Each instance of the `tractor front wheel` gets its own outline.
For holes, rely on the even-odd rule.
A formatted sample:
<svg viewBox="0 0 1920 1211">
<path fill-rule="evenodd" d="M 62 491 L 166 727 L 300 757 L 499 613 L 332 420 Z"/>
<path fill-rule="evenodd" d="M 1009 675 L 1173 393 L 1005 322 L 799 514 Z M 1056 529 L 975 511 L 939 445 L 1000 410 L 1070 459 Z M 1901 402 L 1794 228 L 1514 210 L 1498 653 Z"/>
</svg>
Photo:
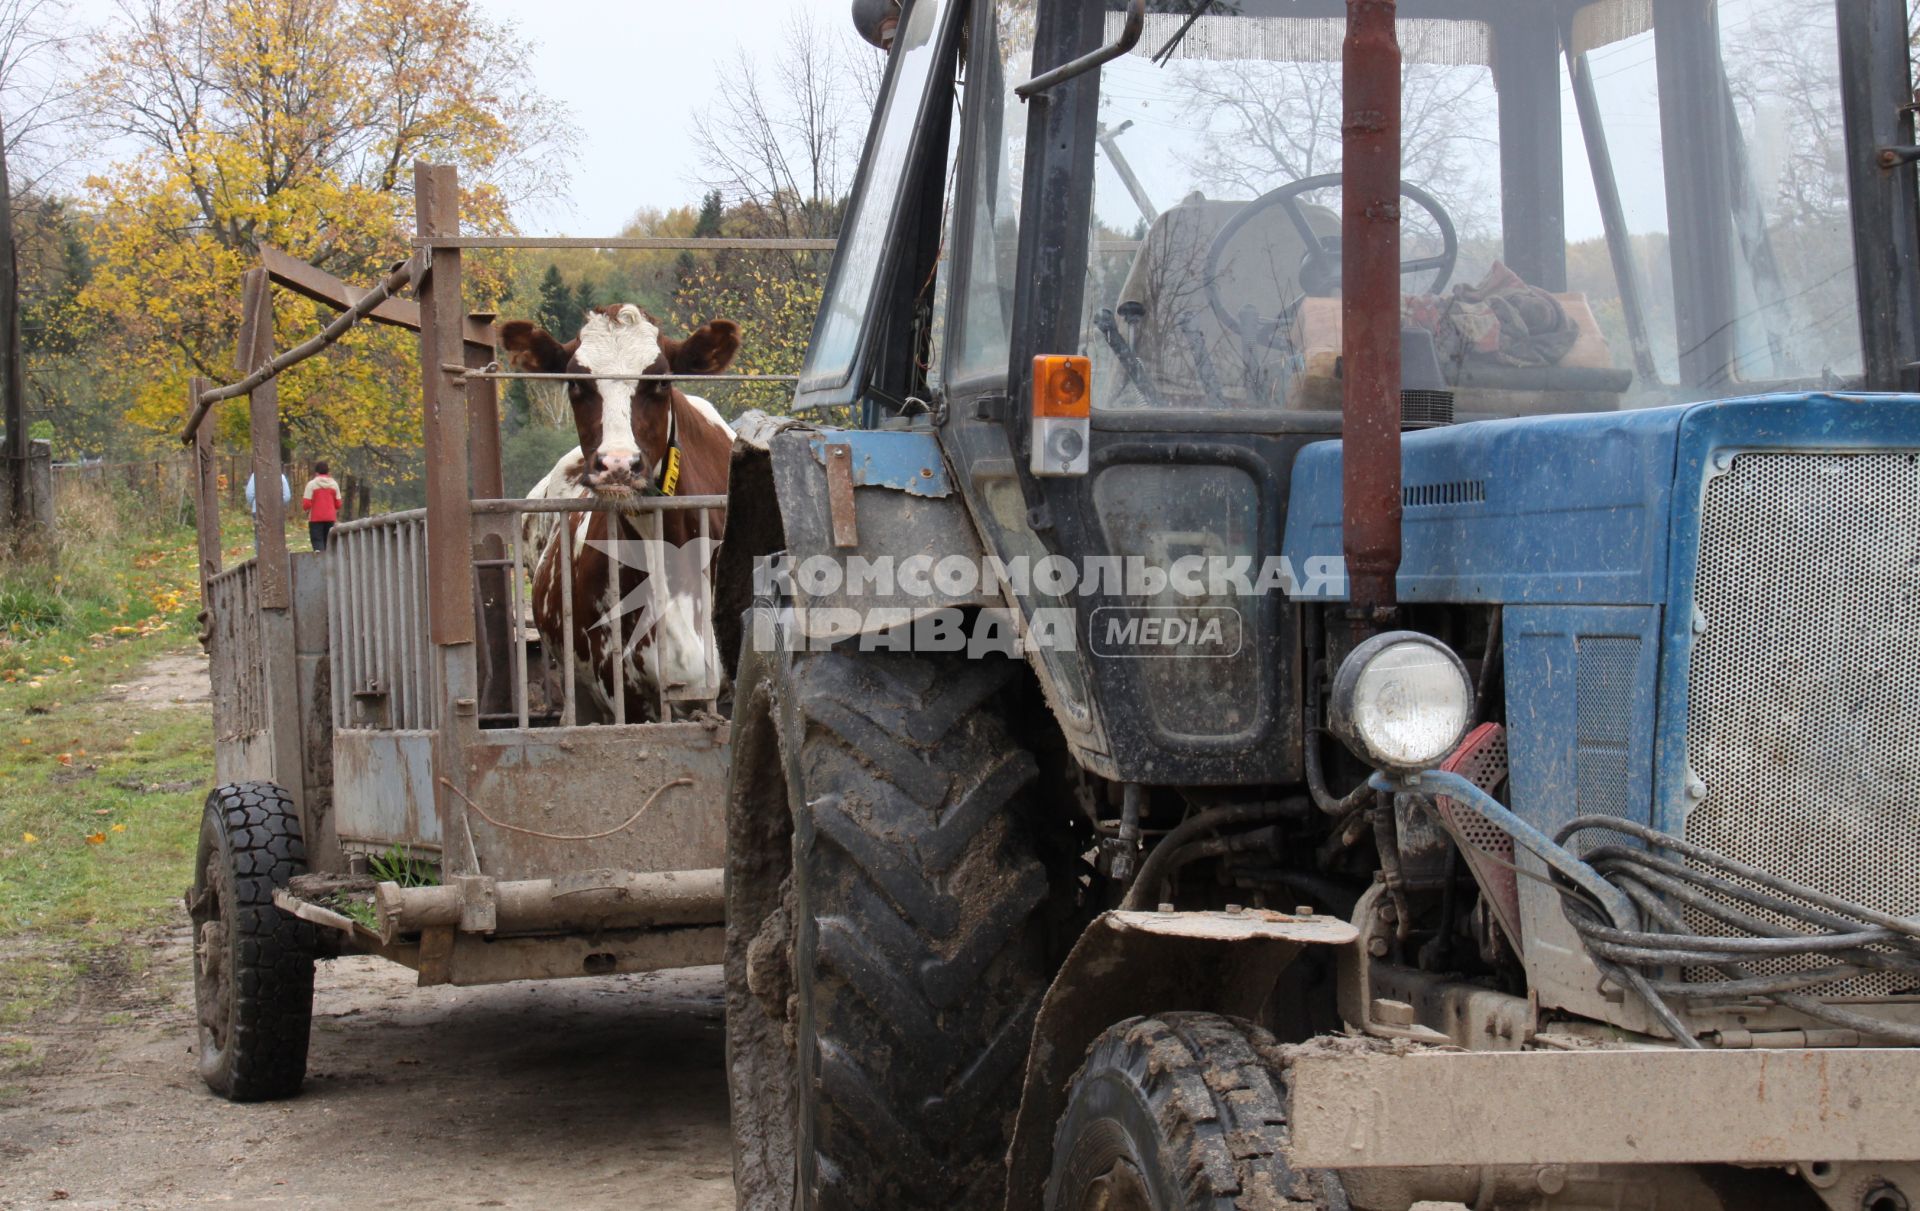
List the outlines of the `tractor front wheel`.
<svg viewBox="0 0 1920 1211">
<path fill-rule="evenodd" d="M 1345 1211 L 1348 1206 L 1336 1179 L 1326 1174 L 1295 1174 L 1284 1161 L 1287 1139 L 1285 1093 L 1261 1051 L 1273 1047 L 1273 1038 L 1247 1022 L 1203 1013 L 1170 1013 L 1122 1021 L 1096 1040 L 1070 1090 L 1067 1108 L 1058 1125 L 1045 1205 L 1051 1211 Z"/>
</svg>

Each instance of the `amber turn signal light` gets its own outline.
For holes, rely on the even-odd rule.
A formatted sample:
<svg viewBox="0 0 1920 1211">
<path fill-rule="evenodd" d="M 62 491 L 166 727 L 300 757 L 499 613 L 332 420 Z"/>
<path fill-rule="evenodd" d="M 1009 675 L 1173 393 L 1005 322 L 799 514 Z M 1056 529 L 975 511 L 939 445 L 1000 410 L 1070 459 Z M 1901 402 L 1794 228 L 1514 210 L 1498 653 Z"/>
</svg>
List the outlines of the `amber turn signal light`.
<svg viewBox="0 0 1920 1211">
<path fill-rule="evenodd" d="M 1034 358 L 1032 393 L 1032 426 L 1030 436 L 1030 471 L 1037 476 L 1086 475 L 1090 468 L 1091 361 L 1088 357 L 1073 355 L 1044 355 Z"/>
<path fill-rule="evenodd" d="M 1034 357 L 1032 403 L 1033 415 L 1037 417 L 1058 417 L 1087 418 L 1090 414 L 1090 396 L 1091 365 L 1089 357 L 1074 355 L 1042 355 Z"/>
</svg>

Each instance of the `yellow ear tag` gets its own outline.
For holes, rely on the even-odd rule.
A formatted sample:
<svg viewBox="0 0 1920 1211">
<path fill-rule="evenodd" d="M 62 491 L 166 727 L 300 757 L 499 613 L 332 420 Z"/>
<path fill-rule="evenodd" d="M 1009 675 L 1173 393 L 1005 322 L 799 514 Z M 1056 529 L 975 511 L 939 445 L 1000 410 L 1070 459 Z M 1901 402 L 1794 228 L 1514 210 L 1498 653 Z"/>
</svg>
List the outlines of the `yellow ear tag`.
<svg viewBox="0 0 1920 1211">
<path fill-rule="evenodd" d="M 680 450 L 677 446 L 669 448 L 666 467 L 662 475 L 659 487 L 660 493 L 665 496 L 675 495 L 680 469 Z"/>
</svg>

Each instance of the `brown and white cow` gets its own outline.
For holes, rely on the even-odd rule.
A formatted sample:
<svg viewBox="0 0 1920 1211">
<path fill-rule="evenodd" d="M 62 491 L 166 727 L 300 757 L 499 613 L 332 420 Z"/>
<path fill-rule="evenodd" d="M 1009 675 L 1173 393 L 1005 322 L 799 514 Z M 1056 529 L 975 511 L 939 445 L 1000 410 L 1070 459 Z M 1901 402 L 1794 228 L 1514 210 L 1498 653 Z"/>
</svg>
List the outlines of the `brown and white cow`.
<svg viewBox="0 0 1920 1211">
<path fill-rule="evenodd" d="M 708 514 L 710 546 L 700 548 L 698 511 L 670 510 L 660 513 L 663 544 L 649 549 L 650 522 L 621 511 L 530 515 L 526 526 L 535 623 L 547 652 L 558 661 L 565 618 L 560 542 L 572 545 L 572 635 L 576 682 L 580 719 L 614 719 L 615 667 L 619 661 L 628 723 L 658 719 L 660 694 L 707 686 L 716 694 L 723 675 L 707 611 L 713 551 L 725 534 L 725 509 L 711 509 Z M 543 328 L 522 320 L 501 325 L 500 342 L 523 371 L 591 376 L 566 384 L 580 441 L 528 495 L 534 499 L 596 498 L 636 502 L 650 495 L 725 495 L 734 432 L 706 400 L 683 393 L 677 384 L 621 376 L 670 373 L 690 376 L 721 373 L 740 348 L 738 325 L 716 318 L 677 342 L 663 335 L 656 320 L 634 304 L 614 304 L 590 311 L 576 339 L 563 344 Z M 668 584 L 647 584 L 649 567 L 662 572 Z M 619 613 L 622 643 L 615 649 L 612 619 Z"/>
</svg>

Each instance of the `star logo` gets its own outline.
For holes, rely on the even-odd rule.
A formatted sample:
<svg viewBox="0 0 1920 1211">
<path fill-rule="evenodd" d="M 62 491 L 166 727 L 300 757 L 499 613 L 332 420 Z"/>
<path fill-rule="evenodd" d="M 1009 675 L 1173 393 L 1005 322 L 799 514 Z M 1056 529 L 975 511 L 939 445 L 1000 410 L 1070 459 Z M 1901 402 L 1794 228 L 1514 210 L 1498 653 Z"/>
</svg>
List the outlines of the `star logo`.
<svg viewBox="0 0 1920 1211">
<path fill-rule="evenodd" d="M 612 539 L 587 539 L 587 545 L 605 554 L 617 568 L 629 568 L 645 574 L 643 579 L 596 619 L 591 627 L 611 630 L 614 618 L 620 616 L 624 632 L 624 654 L 631 655 L 642 638 L 652 633 L 661 622 L 679 613 L 671 608 L 675 597 L 694 604 L 707 642 L 711 643 L 712 556 L 721 542 L 708 538 L 694 538 L 681 545 L 662 540 L 621 537 Z"/>
</svg>

